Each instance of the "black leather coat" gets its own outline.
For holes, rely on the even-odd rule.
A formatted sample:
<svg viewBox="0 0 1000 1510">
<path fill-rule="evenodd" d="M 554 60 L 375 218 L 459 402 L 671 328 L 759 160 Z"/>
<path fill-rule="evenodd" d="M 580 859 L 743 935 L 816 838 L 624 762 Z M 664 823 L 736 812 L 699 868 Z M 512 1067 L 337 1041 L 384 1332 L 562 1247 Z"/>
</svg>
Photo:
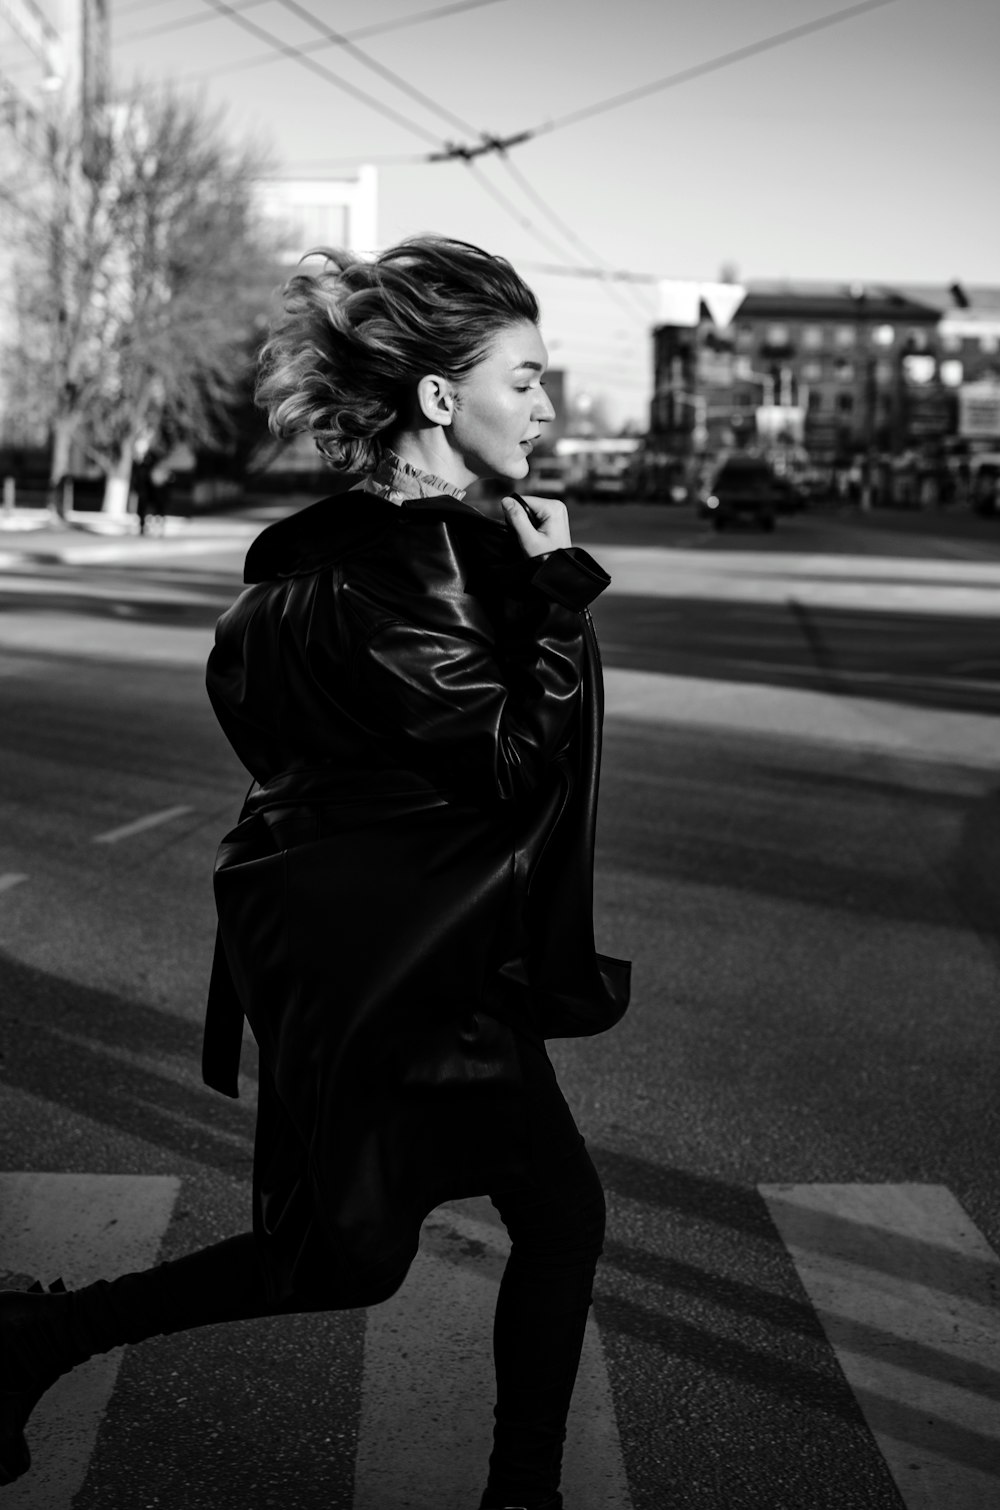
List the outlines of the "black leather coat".
<svg viewBox="0 0 1000 1510">
<path fill-rule="evenodd" d="M 415 1253 L 420 1222 L 434 1206 L 520 1171 L 526 1158 L 516 1035 L 567 1036 L 598 1032 L 616 1022 L 628 1004 L 629 966 L 595 952 L 592 915 L 593 852 L 602 708 L 599 656 L 587 606 L 610 579 L 585 551 L 567 548 L 529 561 L 507 527 L 449 496 L 397 504 L 346 490 L 264 530 L 246 557 L 247 589 L 220 621 L 207 675 L 209 695 L 223 729 L 255 781 L 239 822 L 220 844 L 215 877 L 220 933 L 206 1020 L 204 1072 L 209 1085 L 235 1096 L 243 1013 L 250 1021 L 261 1055 L 253 1214 L 277 1295 L 291 1294 L 332 1249 L 364 1302 L 393 1287 Z"/>
</svg>

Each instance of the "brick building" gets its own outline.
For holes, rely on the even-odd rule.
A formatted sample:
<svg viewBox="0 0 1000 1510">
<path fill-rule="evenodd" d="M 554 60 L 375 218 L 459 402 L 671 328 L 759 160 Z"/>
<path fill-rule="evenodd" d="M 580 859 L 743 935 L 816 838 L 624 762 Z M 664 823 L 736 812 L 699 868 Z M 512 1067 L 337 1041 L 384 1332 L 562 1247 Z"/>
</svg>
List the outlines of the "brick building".
<svg viewBox="0 0 1000 1510">
<path fill-rule="evenodd" d="M 677 457 L 692 457 L 752 443 L 768 450 L 794 448 L 820 466 L 847 460 L 863 451 L 895 456 L 910 451 L 926 454 L 943 451 L 962 434 L 962 393 L 972 384 L 980 395 L 1000 380 L 1000 291 L 927 288 L 753 282 L 744 291 L 733 285 L 720 314 L 717 285 L 703 285 L 709 298 L 690 298 L 691 285 L 665 286 L 665 318 L 653 333 L 654 383 L 650 431 L 654 442 Z M 675 297 L 678 286 L 688 292 L 685 300 Z"/>
</svg>

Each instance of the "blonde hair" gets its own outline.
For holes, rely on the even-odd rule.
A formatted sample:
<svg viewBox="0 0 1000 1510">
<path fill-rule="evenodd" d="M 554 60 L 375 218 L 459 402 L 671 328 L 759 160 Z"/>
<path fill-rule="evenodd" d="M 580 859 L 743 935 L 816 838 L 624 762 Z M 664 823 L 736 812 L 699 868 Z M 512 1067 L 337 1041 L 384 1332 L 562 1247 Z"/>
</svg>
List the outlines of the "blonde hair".
<svg viewBox="0 0 1000 1510">
<path fill-rule="evenodd" d="M 315 273 L 298 272 L 283 289 L 284 308 L 261 352 L 256 399 L 267 410 L 270 429 L 281 439 L 308 432 L 334 469 L 355 473 L 371 472 L 380 459 L 384 435 L 408 416 L 416 382 L 433 371 L 457 383 L 486 355 L 493 337 L 514 323 L 539 320 L 538 300 L 508 262 L 469 243 L 438 236 L 413 237 L 366 261 L 345 250 L 319 248 L 327 266 Z"/>
</svg>

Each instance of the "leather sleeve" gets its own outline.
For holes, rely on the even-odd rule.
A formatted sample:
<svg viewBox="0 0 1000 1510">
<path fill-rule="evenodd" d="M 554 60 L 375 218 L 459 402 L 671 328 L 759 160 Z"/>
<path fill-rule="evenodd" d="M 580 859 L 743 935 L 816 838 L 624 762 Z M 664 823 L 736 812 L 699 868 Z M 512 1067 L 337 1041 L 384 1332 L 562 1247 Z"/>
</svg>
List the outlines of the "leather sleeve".
<svg viewBox="0 0 1000 1510">
<path fill-rule="evenodd" d="M 548 597 L 572 610 L 583 611 L 610 583 L 610 576 L 588 552 L 578 547 L 568 547 L 555 550 L 533 560 L 529 565 L 535 565 L 530 578 L 532 585 Z"/>
<path fill-rule="evenodd" d="M 565 738 L 579 705 L 586 643 L 582 610 L 610 580 L 586 553 L 560 549 L 541 558 L 528 577 L 531 586 L 521 609 L 498 640 L 474 601 L 460 595 L 436 599 L 434 617 L 425 623 L 398 620 L 382 625 L 368 640 L 355 667 L 367 702 L 377 708 L 388 738 L 406 743 L 411 753 L 443 783 L 481 799 L 515 800 L 531 794 L 542 782 Z"/>
</svg>

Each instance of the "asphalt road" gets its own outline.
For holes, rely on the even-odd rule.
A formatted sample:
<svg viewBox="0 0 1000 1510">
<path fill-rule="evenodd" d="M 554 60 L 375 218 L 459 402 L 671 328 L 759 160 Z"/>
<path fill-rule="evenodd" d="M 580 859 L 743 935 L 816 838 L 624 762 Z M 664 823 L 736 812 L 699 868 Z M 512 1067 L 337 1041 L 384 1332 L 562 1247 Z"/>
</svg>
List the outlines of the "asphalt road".
<svg viewBox="0 0 1000 1510">
<path fill-rule="evenodd" d="M 945 1187 L 993 1249 L 1000 1252 L 998 948 L 1000 821 L 997 772 L 981 759 L 939 759 L 776 731 L 628 717 L 608 721 L 597 881 L 598 942 L 635 960 L 635 1004 L 620 1029 L 597 1040 L 555 1044 L 552 1054 L 607 1186 L 611 1229 L 594 1312 L 610 1390 L 611 1430 L 634 1510 L 868 1510 L 940 1504 L 943 1509 L 1000 1503 L 1000 1447 L 976 1410 L 997 1398 L 996 1374 L 957 1360 L 921 1310 L 903 1337 L 905 1379 L 874 1393 L 853 1385 L 852 1364 L 761 1186 L 870 1191 L 872 1233 L 900 1187 L 917 1210 L 927 1187 Z M 210 870 L 216 842 L 237 810 L 246 780 L 216 729 L 202 689 L 200 658 L 212 621 L 239 586 L 235 550 L 79 566 L 28 563 L 0 578 L 0 1169 L 180 1178 L 161 1253 L 171 1257 L 246 1226 L 255 1062 L 248 1044 L 242 1100 L 226 1103 L 199 1084 L 200 1018 L 212 942 Z M 274 1504 L 305 1510 L 360 1504 L 366 1333 L 363 1313 L 217 1328 L 151 1342 L 126 1354 L 94 1441 L 75 1510 L 228 1510 Z M 876 582 L 867 606 L 797 616 L 779 605 L 639 594 L 604 597 L 596 611 L 609 669 L 768 687 L 793 701 L 806 691 L 922 706 L 933 717 L 998 714 L 997 626 L 980 615 L 882 611 Z M 580 543 L 645 544 L 702 554 L 725 551 L 997 562 L 999 535 L 822 516 L 784 521 L 774 537 L 728 534 L 721 545 L 690 517 L 631 507 L 576 511 Z M 886 1238 L 868 1264 L 894 1294 L 954 1292 L 961 1237 Z M 887 1439 L 968 1481 L 947 1499 L 902 1498 Z M 897 1328 L 853 1329 L 854 1352 L 875 1356 Z M 447 1455 L 431 1501 L 453 1510 Z M 937 1379 L 962 1398 L 931 1406 L 925 1385 Z"/>
</svg>

